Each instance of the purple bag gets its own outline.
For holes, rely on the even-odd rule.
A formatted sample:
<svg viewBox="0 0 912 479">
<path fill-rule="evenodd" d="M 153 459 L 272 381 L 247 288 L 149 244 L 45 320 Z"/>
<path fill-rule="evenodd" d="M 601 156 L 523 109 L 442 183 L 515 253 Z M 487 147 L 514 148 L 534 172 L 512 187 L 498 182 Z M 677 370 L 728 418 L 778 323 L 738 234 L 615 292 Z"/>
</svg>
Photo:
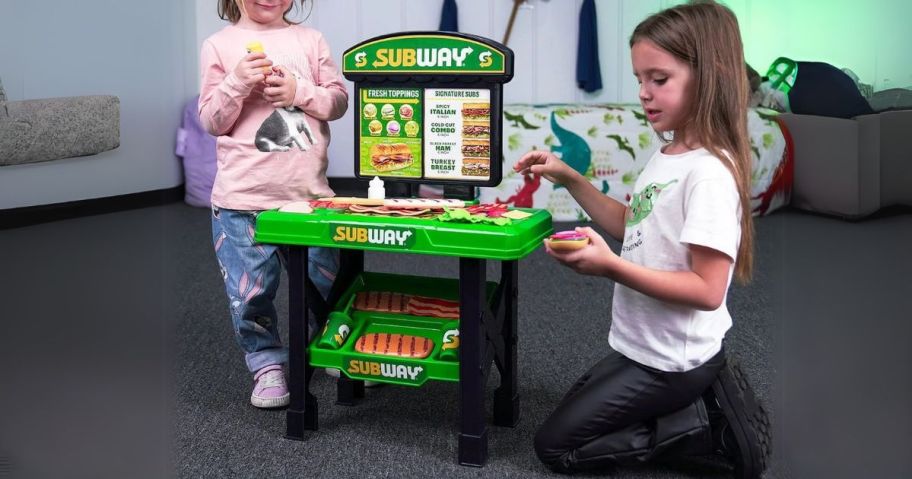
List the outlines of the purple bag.
<svg viewBox="0 0 912 479">
<path fill-rule="evenodd" d="M 177 131 L 176 155 L 182 158 L 185 181 L 185 202 L 191 206 L 206 207 L 211 206 L 211 193 L 216 172 L 216 138 L 205 131 L 200 122 L 198 111 L 198 95 L 185 104 L 181 126 Z"/>
</svg>

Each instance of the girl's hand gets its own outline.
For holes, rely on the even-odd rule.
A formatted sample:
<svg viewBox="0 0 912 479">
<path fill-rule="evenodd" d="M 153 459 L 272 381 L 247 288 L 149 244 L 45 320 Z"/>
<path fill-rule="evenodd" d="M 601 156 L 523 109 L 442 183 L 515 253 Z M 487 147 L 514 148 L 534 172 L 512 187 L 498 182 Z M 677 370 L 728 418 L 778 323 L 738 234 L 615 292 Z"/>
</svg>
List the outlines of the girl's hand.
<svg viewBox="0 0 912 479">
<path fill-rule="evenodd" d="M 581 249 L 564 253 L 555 251 L 546 242 L 545 245 L 547 253 L 566 266 L 581 274 L 603 276 L 608 276 L 615 262 L 621 260 L 607 244 L 602 236 L 589 227 L 576 227 L 575 231 L 590 237 L 590 244 Z"/>
<path fill-rule="evenodd" d="M 265 53 L 259 52 L 246 54 L 241 60 L 234 69 L 234 73 L 243 84 L 250 88 L 254 88 L 267 77 L 265 73 L 272 64 L 271 60 L 267 59 Z"/>
<path fill-rule="evenodd" d="M 530 172 L 534 174 L 539 174 L 543 176 L 548 180 L 556 184 L 565 185 L 571 181 L 576 172 L 565 163 L 549 152 L 537 150 L 533 150 L 523 155 L 513 166 L 514 171 L 525 175 Z"/>
<path fill-rule="evenodd" d="M 264 98 L 271 103 L 274 107 L 279 108 L 292 106 L 297 89 L 297 82 L 293 74 L 283 67 L 279 66 L 276 73 L 269 76 L 265 79 L 267 87 L 264 90 Z"/>
</svg>

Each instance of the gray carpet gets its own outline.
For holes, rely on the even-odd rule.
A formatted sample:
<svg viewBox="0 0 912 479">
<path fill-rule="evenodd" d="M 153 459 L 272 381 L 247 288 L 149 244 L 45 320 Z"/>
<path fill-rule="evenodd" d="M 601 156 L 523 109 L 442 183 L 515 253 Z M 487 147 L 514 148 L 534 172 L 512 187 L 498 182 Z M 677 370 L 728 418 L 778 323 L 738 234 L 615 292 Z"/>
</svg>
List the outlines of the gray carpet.
<svg viewBox="0 0 912 479">
<path fill-rule="evenodd" d="M 0 342 L 7 373 L 0 398 L 0 463 L 15 477 L 556 477 L 538 462 L 532 450 L 533 433 L 572 382 L 605 353 L 612 288 L 611 281 L 576 275 L 538 251 L 520 262 L 519 354 L 521 419 L 517 428 L 488 427 L 490 459 L 483 469 L 456 465 L 457 401 L 455 384 L 431 383 L 420 389 L 388 386 L 369 390 L 357 407 L 336 406 L 334 381 L 320 373 L 311 384 L 319 399 L 320 430 L 300 442 L 284 439 L 284 411 L 259 411 L 248 404 L 251 379 L 232 334 L 223 287 L 212 252 L 207 211 L 173 204 L 3 231 L 0 236 L 4 283 L 0 297 L 3 331 Z M 906 453 L 912 433 L 912 349 L 910 339 L 912 215 L 897 215 L 855 223 L 785 211 L 757 221 L 756 278 L 749 286 L 732 288 L 728 303 L 736 322 L 728 337 L 728 352 L 740 359 L 762 401 L 773 411 L 776 428 L 774 461 L 767 477 L 912 477 L 912 462 Z M 452 277 L 457 265 L 456 259 L 373 253 L 365 256 L 367 270 Z M 727 468 L 710 460 L 623 470 L 615 478 L 730 478 Z M 282 319 L 288 313 L 284 282 L 277 303 Z M 489 263 L 489 280 L 498 276 L 497 264 Z M 488 386 L 492 391 L 498 380 L 494 372 Z"/>
</svg>

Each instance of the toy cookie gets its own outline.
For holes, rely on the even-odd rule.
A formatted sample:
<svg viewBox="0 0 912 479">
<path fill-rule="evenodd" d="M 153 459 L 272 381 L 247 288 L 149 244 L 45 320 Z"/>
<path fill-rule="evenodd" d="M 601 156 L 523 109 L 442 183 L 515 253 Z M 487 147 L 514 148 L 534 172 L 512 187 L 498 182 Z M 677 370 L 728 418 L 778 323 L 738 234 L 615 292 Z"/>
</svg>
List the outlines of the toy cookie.
<svg viewBox="0 0 912 479">
<path fill-rule="evenodd" d="M 571 230 L 556 233 L 550 236 L 546 241 L 552 250 L 560 252 L 567 252 L 581 249 L 589 244 L 589 238 L 585 235 Z"/>
</svg>

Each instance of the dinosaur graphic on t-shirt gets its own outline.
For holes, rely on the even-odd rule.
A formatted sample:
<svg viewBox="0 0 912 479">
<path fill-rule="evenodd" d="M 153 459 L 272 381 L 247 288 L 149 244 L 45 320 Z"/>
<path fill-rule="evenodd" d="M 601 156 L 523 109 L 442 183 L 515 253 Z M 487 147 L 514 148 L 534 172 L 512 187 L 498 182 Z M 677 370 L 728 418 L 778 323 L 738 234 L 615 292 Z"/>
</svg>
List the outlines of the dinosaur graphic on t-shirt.
<svg viewBox="0 0 912 479">
<path fill-rule="evenodd" d="M 678 181 L 676 179 L 663 184 L 651 183 L 644 187 L 642 191 L 633 195 L 629 207 L 626 220 L 626 226 L 634 226 L 644 220 L 652 212 L 654 203 L 657 200 L 659 193 Z"/>
</svg>

